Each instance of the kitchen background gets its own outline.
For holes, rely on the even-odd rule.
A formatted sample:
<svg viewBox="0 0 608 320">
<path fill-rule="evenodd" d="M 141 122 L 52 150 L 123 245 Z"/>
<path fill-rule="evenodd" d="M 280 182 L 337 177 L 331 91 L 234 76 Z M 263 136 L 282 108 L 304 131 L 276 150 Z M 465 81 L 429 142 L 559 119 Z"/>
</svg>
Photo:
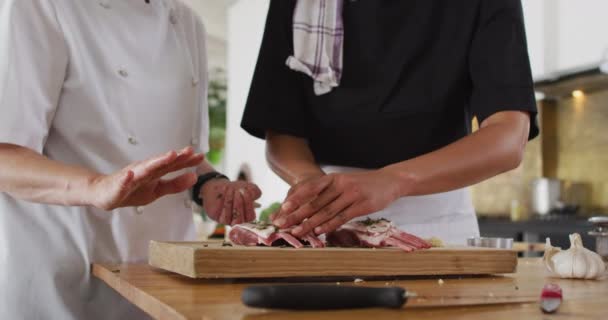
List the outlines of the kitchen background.
<svg viewBox="0 0 608 320">
<path fill-rule="evenodd" d="M 608 209 L 608 130 L 605 126 L 608 121 L 608 22 L 604 15 L 608 12 L 608 0 L 523 0 L 531 65 L 537 88 L 537 96 L 540 112 L 541 136 L 528 144 L 523 164 L 517 169 L 484 182 L 471 188 L 483 235 L 508 236 L 524 241 L 535 242 L 542 241 L 547 236 L 557 239 L 558 244 L 565 245 L 567 232 L 579 231 L 582 235 L 594 227 L 586 220 L 589 216 L 606 215 Z M 218 167 L 230 176 L 250 179 L 262 187 L 264 194 L 260 201 L 264 207 L 283 199 L 288 187 L 269 170 L 265 162 L 263 142 L 247 135 L 239 126 L 261 39 L 269 0 L 186 0 L 203 18 L 207 28 L 212 81 L 210 104 L 213 124 L 212 137 L 213 150 L 210 157 Z M 592 238 L 586 237 L 586 245 L 594 246 Z"/>
</svg>

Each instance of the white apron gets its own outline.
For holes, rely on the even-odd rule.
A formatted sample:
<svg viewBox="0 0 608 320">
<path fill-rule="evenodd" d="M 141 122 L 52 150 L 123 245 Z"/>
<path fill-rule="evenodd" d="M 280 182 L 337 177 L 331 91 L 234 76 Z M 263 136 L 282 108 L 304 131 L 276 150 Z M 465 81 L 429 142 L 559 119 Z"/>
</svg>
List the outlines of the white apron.
<svg viewBox="0 0 608 320">
<path fill-rule="evenodd" d="M 207 79 L 203 27 L 193 13 L 183 5 L 172 0 L 151 0 L 149 5 L 142 0 L 0 0 L 0 143 L 10 143 L 28 147 L 60 162 L 78 165 L 104 173 L 111 173 L 132 162 L 190 145 L 203 152 L 207 151 Z M 146 207 L 120 209 L 108 212 L 86 207 L 66 207 L 28 203 L 0 193 L 0 318 L 7 319 L 130 319 L 146 318 L 145 314 L 122 298 L 113 290 L 91 276 L 90 263 L 144 262 L 147 258 L 147 247 L 150 240 L 190 240 L 195 236 L 187 192 L 164 198 Z"/>
<path fill-rule="evenodd" d="M 479 236 L 479 230 L 476 216 L 470 195 L 469 190 L 465 188 L 443 193 L 421 196 L 404 197 L 397 200 L 384 210 L 368 215 L 372 218 L 386 218 L 394 222 L 396 226 L 403 230 L 423 238 L 437 237 L 443 240 L 445 244 L 465 245 L 467 237 Z M 361 169 L 332 166 L 324 166 L 323 170 L 327 173 L 349 172 L 364 171 Z"/>
</svg>

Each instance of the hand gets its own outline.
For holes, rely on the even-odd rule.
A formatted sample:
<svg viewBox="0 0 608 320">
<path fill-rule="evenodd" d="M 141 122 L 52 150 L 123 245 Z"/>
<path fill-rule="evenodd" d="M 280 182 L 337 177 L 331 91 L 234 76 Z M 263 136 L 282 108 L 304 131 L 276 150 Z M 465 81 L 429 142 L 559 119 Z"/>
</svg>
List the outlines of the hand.
<svg viewBox="0 0 608 320">
<path fill-rule="evenodd" d="M 212 219 L 222 224 L 229 225 L 238 224 L 255 220 L 256 216 L 254 209 L 254 201 L 258 199 L 261 195 L 260 189 L 254 184 L 243 181 L 238 181 L 232 182 L 226 179 L 213 179 L 202 185 L 200 197 L 202 198 L 205 211 Z"/>
<path fill-rule="evenodd" d="M 287 214 L 284 212 L 292 212 L 294 208 L 291 207 L 292 203 L 286 200 L 293 194 L 298 192 L 302 193 L 304 188 L 309 188 L 311 185 L 311 181 L 320 179 L 325 176 L 325 172 L 321 171 L 317 173 L 313 173 L 299 177 L 295 183 L 288 191 L 287 196 L 279 210 L 269 216 L 270 221 L 274 221 L 280 217 Z M 320 191 L 316 192 L 308 192 L 310 195 L 309 199 L 302 199 L 302 202 L 306 203 L 313 200 Z M 322 184 L 317 184 L 318 191 L 327 186 Z"/>
<path fill-rule="evenodd" d="M 394 201 L 400 197 L 398 176 L 383 170 L 376 170 L 364 172 L 341 174 L 332 174 L 322 177 L 306 181 L 288 196 L 282 207 L 281 212 L 274 217 L 273 223 L 282 228 L 286 228 L 297 225 L 291 232 L 296 236 L 302 236 L 312 231 L 318 235 L 333 231 L 354 218 L 370 214 L 384 209 Z"/>
<path fill-rule="evenodd" d="M 171 151 L 165 154 L 143 161 L 134 163 L 111 175 L 99 175 L 91 177 L 84 197 L 91 199 L 87 203 L 107 211 L 121 207 L 138 206 L 146 205 L 165 195 L 180 193 L 192 187 L 196 182 L 197 176 L 192 172 L 183 174 L 175 178 L 167 180 L 160 179 L 167 174 L 188 168 L 198 166 L 204 159 L 204 154 L 195 154 L 192 148 L 188 147 L 179 152 Z"/>
</svg>

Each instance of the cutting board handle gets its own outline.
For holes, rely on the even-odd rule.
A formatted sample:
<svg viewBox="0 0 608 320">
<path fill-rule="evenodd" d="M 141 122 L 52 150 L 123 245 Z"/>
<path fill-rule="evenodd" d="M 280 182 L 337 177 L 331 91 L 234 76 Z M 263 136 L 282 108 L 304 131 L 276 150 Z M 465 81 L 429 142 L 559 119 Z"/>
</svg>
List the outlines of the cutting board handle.
<svg viewBox="0 0 608 320">
<path fill-rule="evenodd" d="M 379 307 L 386 308 L 401 308 L 406 301 L 405 289 L 398 287 L 374 288 L 368 287 L 330 285 L 268 285 L 266 286 L 252 286 L 245 289 L 242 294 L 242 300 L 245 305 L 258 308 L 302 310 L 321 310 L 367 308 Z"/>
</svg>

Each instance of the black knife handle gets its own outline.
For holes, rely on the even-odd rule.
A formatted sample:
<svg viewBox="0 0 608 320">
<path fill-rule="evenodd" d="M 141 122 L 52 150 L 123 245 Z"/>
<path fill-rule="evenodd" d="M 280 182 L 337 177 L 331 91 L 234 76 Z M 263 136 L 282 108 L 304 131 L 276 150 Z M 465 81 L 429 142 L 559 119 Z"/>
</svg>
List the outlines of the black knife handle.
<svg viewBox="0 0 608 320">
<path fill-rule="evenodd" d="M 242 300 L 245 305 L 258 308 L 302 310 L 320 310 L 366 308 L 378 307 L 389 308 L 401 308 L 406 301 L 405 289 L 398 287 L 388 287 L 382 288 L 351 286 L 329 285 L 269 285 L 265 286 L 253 286 L 245 288 L 242 294 Z"/>
</svg>

